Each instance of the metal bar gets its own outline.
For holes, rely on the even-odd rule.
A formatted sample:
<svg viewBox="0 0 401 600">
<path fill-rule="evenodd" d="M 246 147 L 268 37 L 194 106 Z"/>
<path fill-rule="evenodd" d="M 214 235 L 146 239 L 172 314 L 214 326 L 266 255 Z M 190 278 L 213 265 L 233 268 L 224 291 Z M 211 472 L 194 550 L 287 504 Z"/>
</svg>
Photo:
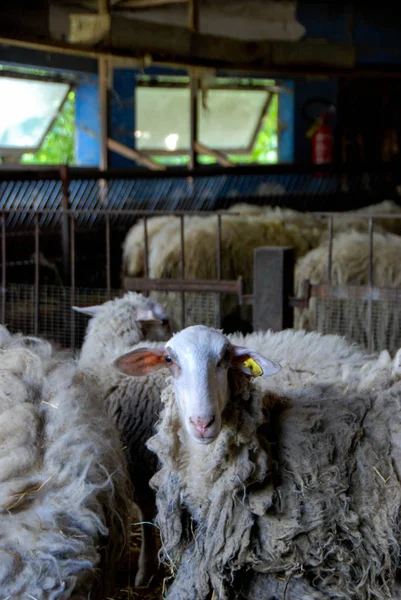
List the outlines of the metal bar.
<svg viewBox="0 0 401 600">
<path fill-rule="evenodd" d="M 70 258 L 71 270 L 70 307 L 71 328 L 70 331 L 70 345 L 72 349 L 75 349 L 75 311 L 71 311 L 71 306 L 75 305 L 75 293 L 76 291 L 75 286 L 76 282 L 75 277 L 75 259 L 76 255 L 75 242 L 75 225 L 74 218 L 72 215 L 70 224 L 71 234 Z"/>
<path fill-rule="evenodd" d="M 185 248 L 184 225 L 184 217 L 182 214 L 180 217 L 180 276 L 182 280 L 185 280 Z M 185 294 L 183 290 L 181 293 L 181 318 L 182 328 L 185 328 Z"/>
<path fill-rule="evenodd" d="M 217 280 L 221 282 L 222 276 L 222 217 L 219 213 L 217 216 L 217 261 L 216 265 L 217 269 Z M 217 298 L 217 314 L 219 326 L 221 326 L 222 320 L 222 298 L 220 293 Z"/>
<path fill-rule="evenodd" d="M 369 219 L 368 238 L 369 236 L 368 251 L 368 286 L 371 287 L 373 286 L 373 242 L 374 222 L 374 218 L 371 216 Z M 373 312 L 372 297 L 368 299 L 367 311 L 368 329 L 367 327 L 368 343 L 368 351 L 373 352 Z"/>
<path fill-rule="evenodd" d="M 5 324 L 6 318 L 6 214 L 4 210 L 2 213 L 1 231 L 2 237 L 1 248 L 2 246 L 2 287 L 1 292 L 2 298 L 1 311 L 1 315 L 2 323 Z"/>
<path fill-rule="evenodd" d="M 153 290 L 177 292 L 183 291 L 187 293 L 192 293 L 203 292 L 235 294 L 242 295 L 242 282 L 240 277 L 238 280 L 223 280 L 219 281 L 209 280 L 199 280 L 149 279 L 130 277 L 124 278 L 124 285 L 125 289 L 134 291 Z"/>
<path fill-rule="evenodd" d="M 75 208 L 67 210 L 67 214 L 71 214 L 106 215 L 106 214 L 115 215 L 141 216 L 144 215 L 153 216 L 157 215 L 161 216 L 172 215 L 176 216 L 181 215 L 189 216 L 193 215 L 206 216 L 209 214 L 233 215 L 237 216 L 241 214 L 237 212 L 230 212 L 226 210 L 193 210 L 159 210 L 137 209 L 111 209 L 107 208 L 93 209 L 81 209 Z M 4 211 L 8 214 L 22 213 L 35 215 L 36 214 L 44 215 L 49 214 L 61 214 L 60 209 L 42 209 L 20 208 L 9 208 Z M 324 217 L 334 216 L 339 218 L 344 217 L 351 217 L 361 219 L 368 219 L 370 215 L 368 213 L 364 214 L 348 211 L 345 213 L 320 213 L 312 212 L 313 216 Z M 375 213 L 373 218 L 401 219 L 401 213 Z"/>
<path fill-rule="evenodd" d="M 363 301 L 367 301 L 370 299 L 374 301 L 378 301 L 382 300 L 398 302 L 401 301 L 401 288 L 392 288 L 378 287 L 366 285 L 358 286 L 353 285 L 341 286 L 333 286 L 327 283 L 320 284 L 311 284 L 310 296 L 322 299 L 358 299 Z"/>
<path fill-rule="evenodd" d="M 327 276 L 327 281 L 331 283 L 332 277 L 332 262 L 333 240 L 333 216 L 330 216 L 328 222 L 328 253 Z"/>
<path fill-rule="evenodd" d="M 311 299 L 311 285 L 309 280 L 303 280 L 301 286 L 301 293 L 300 297 L 289 297 L 289 305 L 295 308 L 302 308 L 300 309 L 308 308 L 310 297 Z"/>
<path fill-rule="evenodd" d="M 241 304 L 246 305 L 253 305 L 254 299 L 254 295 L 252 294 L 243 294 L 241 298 Z"/>
<path fill-rule="evenodd" d="M 106 214 L 106 222 L 105 235 L 106 237 L 105 241 L 106 251 L 106 278 L 107 294 L 107 298 L 110 299 L 111 297 L 111 259 L 110 236 L 110 216 Z"/>
<path fill-rule="evenodd" d="M 366 161 L 357 165 L 350 163 L 336 163 L 316 165 L 304 164 L 294 164 L 282 163 L 266 165 L 247 165 L 235 166 L 228 171 L 230 175 L 249 175 L 312 174 L 326 172 L 334 175 L 346 174 L 359 175 L 364 172 L 374 174 L 397 173 L 394 168 L 389 166 L 389 163 L 374 163 Z M 83 180 L 116 179 L 136 179 L 185 178 L 189 176 L 198 177 L 220 177 L 228 173 L 227 168 L 215 165 L 211 167 L 206 165 L 193 170 L 183 167 L 174 168 L 164 173 L 138 168 L 134 172 L 130 169 L 116 169 L 101 171 L 97 168 L 79 167 L 69 167 L 70 178 Z M 59 168 L 43 167 L 39 165 L 34 169 L 28 166 L 10 168 L 0 165 L 0 180 L 12 180 L 19 181 L 34 180 L 39 181 L 51 180 L 60 181 Z M 323 211 L 315 214 L 327 215 L 332 214 L 339 214 L 334 212 L 329 213 Z"/>
<path fill-rule="evenodd" d="M 166 4 L 176 4 L 185 3 L 189 0 L 116 0 L 115 2 L 111 2 L 119 9 L 125 10 L 128 9 L 145 8 L 165 5 Z"/>
<path fill-rule="evenodd" d="M 39 322 L 40 300 L 40 288 L 39 290 L 40 280 L 39 245 L 39 235 L 40 231 L 39 228 L 38 217 L 36 217 L 35 221 L 35 260 L 34 293 L 34 331 L 35 335 L 38 335 L 39 329 Z"/>
<path fill-rule="evenodd" d="M 190 72 L 190 145 L 190 152 L 189 169 L 196 169 L 198 162 L 198 155 L 196 143 L 198 138 L 198 77 L 193 74 L 193 72 Z"/>
<path fill-rule="evenodd" d="M 148 227 L 148 222 L 146 214 L 143 218 L 144 232 L 144 278 L 147 279 L 149 278 L 149 250 Z M 147 290 L 144 292 L 145 296 L 149 296 L 149 292 Z"/>
<path fill-rule="evenodd" d="M 224 211 L 194 211 L 176 210 L 159 211 L 139 209 L 138 210 L 132 209 L 74 209 L 76 208 L 64 211 L 69 215 L 79 215 L 83 214 L 94 215 L 110 215 L 142 216 L 196 216 L 194 215 L 203 216 L 221 214 L 227 214 L 233 216 L 239 216 L 241 213 Z M 60 214 L 61 211 L 57 209 L 20 209 L 9 209 L 5 210 L 5 214 L 17 214 L 21 213 L 26 214 L 38 215 L 53 214 Z M 392 217 L 396 215 L 387 215 Z"/>
<path fill-rule="evenodd" d="M 143 218 L 144 232 L 144 277 L 147 279 L 149 276 L 149 250 L 148 231 L 147 222 L 147 218 L 146 214 Z"/>
<path fill-rule="evenodd" d="M 190 80 L 189 84 L 190 88 L 190 153 L 189 168 L 194 169 L 197 165 L 197 161 L 198 155 L 196 143 L 198 138 L 198 78 L 192 70 L 189 70 L 189 74 Z M 188 24 L 189 30 L 193 33 L 198 33 L 199 29 L 199 0 L 189 0 L 188 9 Z"/>
<path fill-rule="evenodd" d="M 373 287 L 373 244 L 374 222 L 374 217 L 370 216 L 369 219 L 369 225 L 368 234 L 369 238 L 368 247 L 368 285 Z"/>
<path fill-rule="evenodd" d="M 67 285 L 70 283 L 70 269 L 69 258 L 70 254 L 69 221 L 68 211 L 70 207 L 69 182 L 68 166 L 64 165 L 60 167 L 60 174 L 62 185 L 62 197 L 61 201 L 62 209 L 62 221 L 61 230 L 62 246 L 63 268 L 63 274 L 64 284 Z"/>
</svg>

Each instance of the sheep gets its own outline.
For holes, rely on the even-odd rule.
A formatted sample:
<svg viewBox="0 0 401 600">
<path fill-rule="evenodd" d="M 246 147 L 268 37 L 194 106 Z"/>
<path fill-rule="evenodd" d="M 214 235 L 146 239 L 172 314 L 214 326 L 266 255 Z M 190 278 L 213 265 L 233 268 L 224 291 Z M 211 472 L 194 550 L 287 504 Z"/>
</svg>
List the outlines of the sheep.
<svg viewBox="0 0 401 600">
<path fill-rule="evenodd" d="M 325 238 L 326 223 L 309 212 L 303 212 L 279 206 L 262 206 L 245 203 L 236 203 L 227 210 L 228 213 L 238 213 L 243 216 L 263 216 L 270 219 L 283 221 L 299 227 L 307 238 L 310 246 L 314 247 Z M 141 277 L 144 273 L 144 229 L 143 218 L 129 229 L 123 244 L 123 265 L 122 269 L 123 275 L 127 275 Z M 149 250 L 152 246 L 153 238 L 168 226 L 163 237 L 167 244 L 171 232 L 179 236 L 180 226 L 180 219 L 172 214 L 148 218 L 147 223 Z M 363 214 L 370 213 L 401 213 L 401 207 L 392 201 L 386 200 L 384 201 L 352 212 Z M 335 219 L 335 226 L 337 231 L 354 229 L 359 230 L 366 230 L 366 219 L 345 218 Z M 401 233 L 401 220 L 376 219 L 376 231 L 389 231 L 397 234 Z M 203 217 L 190 215 L 185 218 L 189 226 L 210 223 Z M 214 216 L 207 212 L 207 216 Z M 158 237 L 160 245 L 160 235 Z M 163 255 L 159 253 L 159 257 Z"/>
<path fill-rule="evenodd" d="M 115 298 L 99 305 L 83 307 L 72 306 L 72 309 L 77 312 L 92 317 L 89 322 L 80 354 L 80 364 L 82 368 L 97 368 L 99 364 L 111 364 L 113 354 L 124 348 L 130 347 L 144 339 L 159 341 L 165 340 L 169 338 L 175 326 L 174 322 L 167 313 L 162 305 L 139 293 L 128 291 L 120 298 Z"/>
<path fill-rule="evenodd" d="M 334 237 L 332 251 L 332 283 L 337 286 L 352 285 L 368 285 L 368 253 L 369 238 L 366 233 L 353 231 L 340 233 Z M 317 313 L 316 299 L 312 298 L 307 309 L 296 310 L 294 324 L 297 329 L 312 329 L 320 327 L 335 302 L 337 326 L 343 321 L 350 324 L 349 335 L 366 344 L 367 340 L 366 317 L 366 303 L 350 303 L 346 300 L 332 300 L 327 310 L 321 302 Z M 388 233 L 373 233 L 373 284 L 380 287 L 399 287 L 401 283 L 400 255 L 401 251 L 401 237 Z M 300 294 L 303 281 L 307 279 L 313 284 L 327 282 L 328 243 L 325 243 L 308 253 L 297 262 L 295 270 L 295 291 Z M 390 304 L 382 303 L 382 319 L 375 326 L 374 333 L 375 339 L 385 341 L 385 347 L 394 348 L 399 341 L 398 334 L 400 327 L 400 313 Z"/>
<path fill-rule="evenodd" d="M 160 348 L 138 348 L 117 358 L 114 366 L 127 375 L 140 376 L 169 367 L 170 380 L 162 395 L 164 406 L 156 432 L 147 445 L 158 456 L 161 468 L 151 481 L 157 492 L 158 518 L 165 560 L 171 565 L 174 578 L 166 597 L 170 600 L 205 600 L 213 595 L 216 600 L 276 598 L 325 600 L 329 598 L 388 600 L 401 597 L 401 589 L 396 576 L 399 567 L 401 488 L 398 467 L 401 458 L 400 405 L 399 355 L 392 361 L 388 352 L 364 356 L 362 350 L 332 336 L 289 331 L 255 335 L 253 340 L 276 354 L 273 362 L 252 349 L 237 345 L 219 331 L 196 325 L 181 331 Z M 238 336 L 240 343 L 252 336 Z"/>
<path fill-rule="evenodd" d="M 378 213 L 387 214 L 401 214 L 401 207 L 393 201 L 389 200 L 385 200 L 379 203 L 364 207 L 360 209 L 349 211 L 345 213 L 350 212 L 363 215 L 368 214 L 374 215 Z M 334 219 L 334 227 L 335 231 L 341 231 L 353 229 L 359 231 L 366 231 L 368 222 L 367 219 L 361 219 L 352 217 L 342 218 Z M 374 221 L 374 227 L 377 232 L 387 232 L 399 235 L 401 234 L 401 219 L 375 218 Z"/>
<path fill-rule="evenodd" d="M 127 275 L 135 276 L 139 277 L 144 275 L 144 221 L 140 218 L 129 230 L 123 242 L 123 258 L 122 273 L 123 277 Z M 178 221 L 178 217 L 164 215 L 157 216 L 147 219 L 147 227 L 148 243 L 150 244 L 154 235 L 167 224 L 172 221 Z"/>
<path fill-rule="evenodd" d="M 94 375 L 98 381 L 107 411 L 117 427 L 126 450 L 129 472 L 134 489 L 134 499 L 139 509 L 142 534 L 142 541 L 138 569 L 135 580 L 135 586 L 142 586 L 148 584 L 158 568 L 154 528 L 149 525 L 156 513 L 154 493 L 149 486 L 149 480 L 156 470 L 157 458 L 145 446 L 146 441 L 153 433 L 153 428 L 161 408 L 160 394 L 165 385 L 165 375 L 161 374 L 134 380 L 118 373 L 112 366 L 113 360 L 120 354 L 125 352 L 143 340 L 167 340 L 171 335 L 174 326 L 162 306 L 140 294 L 128 292 L 121 298 L 116 298 L 98 306 L 75 309 L 92 317 L 89 322 L 79 358 L 79 364 L 81 369 Z"/>
<path fill-rule="evenodd" d="M 266 245 L 294 245 L 297 249 L 296 254 L 300 256 L 306 253 L 310 247 L 310 240 L 296 224 L 287 224 L 280 220 L 269 216 L 261 218 L 231 215 L 222 218 L 222 252 L 221 271 L 223 279 L 236 279 L 242 275 L 245 293 L 252 293 L 253 269 L 253 256 L 254 248 Z M 205 217 L 188 217 L 185 221 L 185 279 L 217 279 L 217 219 L 214 215 Z M 153 237 L 149 257 L 150 277 L 162 279 L 181 278 L 181 232 L 176 223 L 172 222 L 162 229 Z M 226 331 L 232 330 L 229 326 L 230 320 L 243 320 L 242 327 L 246 328 L 250 316 L 238 307 L 238 299 L 232 295 L 223 295 L 222 299 L 224 319 L 222 325 Z M 186 307 L 189 312 L 194 297 L 188 294 L 186 298 Z"/>
<path fill-rule="evenodd" d="M 59 356 L 48 342 L 32 336 L 13 335 L 2 325 L 0 331 L 0 555 L 0 595 L 2 599 L 25 600 L 32 597 L 38 600 L 101 599 L 112 594 L 115 575 L 127 539 L 129 498 L 132 494 L 125 460 L 117 432 L 104 411 L 97 386 L 93 380 L 77 369 L 76 362 L 64 355 Z"/>
<path fill-rule="evenodd" d="M 253 279 L 253 252 L 257 246 L 294 246 L 298 258 L 328 240 L 327 222 L 313 214 L 275 206 L 258 206 L 239 202 L 229 208 L 227 216 L 222 216 L 222 259 L 221 270 L 223 279 L 243 278 L 245 293 L 252 293 Z M 189 215 L 184 218 L 185 279 L 217 279 L 217 219 L 216 215 L 208 213 L 204 216 Z M 180 218 L 173 216 L 161 216 L 148 219 L 149 263 L 149 275 L 153 278 L 168 279 L 181 277 L 181 233 Z M 123 275 L 142 276 L 144 272 L 144 243 L 143 222 L 139 221 L 129 232 L 124 243 L 123 258 Z M 226 332 L 234 331 L 239 327 L 232 324 L 238 322 L 244 331 L 249 330 L 250 314 L 248 307 L 238 307 L 237 297 L 224 294 L 222 307 L 225 317 L 221 324 Z M 367 220 L 350 217 L 335 218 L 334 223 L 335 231 L 367 231 Z M 401 208 L 393 202 L 386 201 L 361 209 L 356 213 L 400 212 Z M 397 220 L 377 219 L 376 232 L 400 231 L 401 225 Z M 186 294 L 187 322 L 192 322 L 191 315 L 196 312 L 194 306 L 199 300 L 192 295 Z M 155 293 L 155 298 L 174 305 L 176 295 Z"/>
</svg>

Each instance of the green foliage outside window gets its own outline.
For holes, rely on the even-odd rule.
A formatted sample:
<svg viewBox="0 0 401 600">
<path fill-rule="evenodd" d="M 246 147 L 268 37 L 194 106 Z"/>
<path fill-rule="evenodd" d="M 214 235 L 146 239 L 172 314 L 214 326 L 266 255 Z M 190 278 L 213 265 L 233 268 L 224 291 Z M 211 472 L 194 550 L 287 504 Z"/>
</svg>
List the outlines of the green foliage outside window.
<svg viewBox="0 0 401 600">
<path fill-rule="evenodd" d="M 75 92 L 71 91 L 52 127 L 46 136 L 39 151 L 35 153 L 27 153 L 22 155 L 20 163 L 25 164 L 75 164 Z"/>
</svg>

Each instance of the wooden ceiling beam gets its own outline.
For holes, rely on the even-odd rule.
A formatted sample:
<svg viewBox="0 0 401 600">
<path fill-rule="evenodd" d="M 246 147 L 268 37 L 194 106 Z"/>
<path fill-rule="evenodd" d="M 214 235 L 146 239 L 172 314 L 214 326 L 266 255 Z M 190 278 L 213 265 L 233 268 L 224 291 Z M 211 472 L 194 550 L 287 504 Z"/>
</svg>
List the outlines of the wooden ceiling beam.
<svg viewBox="0 0 401 600">
<path fill-rule="evenodd" d="M 119 9 L 140 9 L 152 7 L 161 6 L 172 4 L 186 4 L 190 0 L 115 0 L 114 6 Z"/>
<path fill-rule="evenodd" d="M 257 41 L 249 42 L 226 37 L 201 34 L 182 27 L 149 22 L 112 15 L 107 44 L 98 44 L 105 50 L 126 55 L 150 55 L 154 62 L 171 62 L 179 64 L 223 68 L 232 68 L 270 72 L 275 72 L 281 69 L 301 69 L 308 67 L 311 71 L 319 69 L 350 69 L 355 66 L 356 54 L 354 45 L 348 44 L 321 43 L 306 41 L 297 42 L 279 41 Z M 78 33 L 73 40 L 77 49 L 80 45 L 80 31 L 84 33 L 91 29 L 87 22 L 94 16 L 78 14 L 71 17 L 74 30 Z"/>
<path fill-rule="evenodd" d="M 20 22 L 18 35 L 11 36 L 10 31 L 3 28 L 0 21 L 0 43 L 22 46 L 49 51 L 93 57 L 105 56 L 111 58 L 126 59 L 127 63 L 138 59 L 146 64 L 181 65 L 186 69 L 191 66 L 250 72 L 261 72 L 274 76 L 287 75 L 291 76 L 320 75 L 353 72 L 356 65 L 356 46 L 349 44 L 320 43 L 309 41 L 294 42 L 262 41 L 250 42 L 223 37 L 196 33 L 186 28 L 147 22 L 123 17 L 115 13 L 111 18 L 106 41 L 78 43 L 57 42 L 43 36 L 39 38 L 24 30 L 24 21 Z M 75 42 L 79 41 L 79 32 L 91 31 L 91 26 L 85 19 L 99 19 L 98 15 L 78 15 L 73 16 L 78 34 Z"/>
</svg>

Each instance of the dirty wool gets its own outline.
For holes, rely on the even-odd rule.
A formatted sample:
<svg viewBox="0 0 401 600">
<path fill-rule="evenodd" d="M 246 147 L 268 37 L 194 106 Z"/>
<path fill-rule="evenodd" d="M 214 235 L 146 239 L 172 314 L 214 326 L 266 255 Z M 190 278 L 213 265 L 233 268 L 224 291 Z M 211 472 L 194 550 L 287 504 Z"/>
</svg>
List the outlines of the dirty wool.
<svg viewBox="0 0 401 600">
<path fill-rule="evenodd" d="M 147 444 L 159 457 L 161 467 L 151 482 L 157 492 L 158 519 L 163 547 L 161 556 L 172 572 L 167 600 L 247 600 L 294 599 L 395 600 L 401 598 L 401 588 L 397 579 L 400 550 L 399 516 L 401 503 L 400 467 L 401 463 L 401 432 L 400 413 L 401 381 L 393 374 L 389 353 L 367 359 L 367 365 L 347 378 L 340 376 L 341 368 L 346 373 L 346 362 L 352 360 L 352 353 L 337 365 L 339 371 L 319 372 L 318 362 L 314 375 L 284 369 L 262 386 L 240 379 L 231 381 L 231 398 L 225 410 L 223 428 L 216 441 L 209 445 L 191 445 L 181 425 L 171 384 L 162 392 L 164 407 L 157 433 Z"/>
<path fill-rule="evenodd" d="M 48 343 L 41 339 L 10 335 L 2 326 L 0 332 L 0 596 L 2 600 L 64 600 L 69 599 L 80 600 L 104 598 L 112 592 L 114 576 L 125 546 L 131 491 L 124 457 L 117 432 L 104 411 L 99 391 L 93 380 L 77 370 L 75 363 L 66 356 L 56 356 Z"/>
</svg>

